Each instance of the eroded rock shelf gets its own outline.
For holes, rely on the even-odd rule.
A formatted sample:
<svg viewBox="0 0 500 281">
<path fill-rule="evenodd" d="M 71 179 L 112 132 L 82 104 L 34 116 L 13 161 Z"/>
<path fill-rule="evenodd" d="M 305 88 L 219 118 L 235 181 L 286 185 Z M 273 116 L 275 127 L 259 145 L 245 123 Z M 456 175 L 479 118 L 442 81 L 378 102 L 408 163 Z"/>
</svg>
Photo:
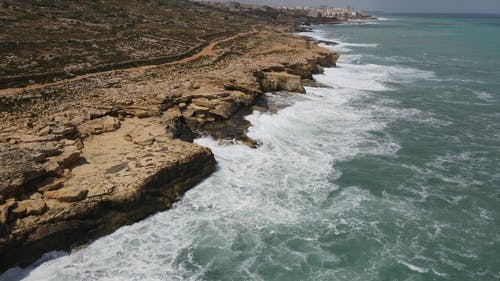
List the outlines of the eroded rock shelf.
<svg viewBox="0 0 500 281">
<path fill-rule="evenodd" d="M 334 67 L 339 56 L 312 43 L 308 39 L 292 36 L 283 28 L 269 29 L 256 24 L 250 31 L 212 43 L 211 51 L 180 63 L 96 73 L 82 78 L 28 88 L 20 93 L 2 94 L 2 103 L 12 107 L 0 113 L 0 268 L 33 262 L 44 252 L 57 249 L 65 249 L 111 232 L 123 225 L 135 222 L 157 211 L 168 209 L 186 191 L 214 171 L 217 166 L 212 151 L 191 142 L 196 136 L 210 135 L 217 139 L 241 141 L 254 148 L 259 143 L 245 135 L 249 124 L 244 118 L 264 92 L 281 91 L 304 93 L 304 80 L 310 83 L 313 74 L 321 73 L 323 67 Z"/>
</svg>

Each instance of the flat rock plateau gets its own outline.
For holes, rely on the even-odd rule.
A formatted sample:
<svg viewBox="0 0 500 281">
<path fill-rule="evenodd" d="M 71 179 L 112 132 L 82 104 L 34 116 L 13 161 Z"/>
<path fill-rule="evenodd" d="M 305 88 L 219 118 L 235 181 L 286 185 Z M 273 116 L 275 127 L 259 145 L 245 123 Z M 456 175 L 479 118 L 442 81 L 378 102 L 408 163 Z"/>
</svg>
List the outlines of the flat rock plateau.
<svg viewBox="0 0 500 281">
<path fill-rule="evenodd" d="M 304 93 L 304 84 L 313 83 L 312 74 L 321 73 L 323 67 L 334 67 L 339 55 L 322 48 L 308 39 L 291 35 L 293 23 L 302 19 L 262 12 L 237 13 L 179 0 L 157 1 L 52 1 L 2 1 L 0 14 L 0 197 L 0 269 L 27 264 L 36 260 L 42 253 L 53 250 L 66 250 L 111 232 L 123 225 L 135 222 L 157 211 L 168 209 L 184 192 L 216 170 L 216 161 L 210 149 L 194 144 L 193 139 L 199 136 L 209 135 L 222 141 L 238 141 L 255 148 L 259 144 L 245 134 L 250 124 L 243 117 L 262 104 L 258 102 L 266 92 L 281 91 Z"/>
</svg>

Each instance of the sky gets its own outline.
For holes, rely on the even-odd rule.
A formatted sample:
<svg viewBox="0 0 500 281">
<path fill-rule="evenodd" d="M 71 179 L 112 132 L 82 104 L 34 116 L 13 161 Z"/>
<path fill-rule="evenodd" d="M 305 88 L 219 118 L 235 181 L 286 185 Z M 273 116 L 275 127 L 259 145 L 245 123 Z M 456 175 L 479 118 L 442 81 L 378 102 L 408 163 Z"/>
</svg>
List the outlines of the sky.
<svg viewBox="0 0 500 281">
<path fill-rule="evenodd" d="M 274 6 L 312 6 L 327 5 L 335 7 L 345 7 L 349 6 L 356 9 L 371 11 L 400 12 L 447 13 L 493 13 L 500 14 L 500 0 L 239 0 L 239 2 L 245 3 L 262 4 Z"/>
</svg>

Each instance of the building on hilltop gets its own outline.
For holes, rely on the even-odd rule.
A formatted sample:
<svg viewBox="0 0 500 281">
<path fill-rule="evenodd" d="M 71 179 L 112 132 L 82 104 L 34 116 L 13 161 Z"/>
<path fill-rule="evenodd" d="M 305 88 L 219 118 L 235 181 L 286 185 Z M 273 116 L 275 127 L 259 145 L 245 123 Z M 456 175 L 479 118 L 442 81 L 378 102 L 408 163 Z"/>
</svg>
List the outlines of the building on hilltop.
<svg viewBox="0 0 500 281">
<path fill-rule="evenodd" d="M 320 17 L 320 15 L 319 11 L 315 10 L 309 10 L 307 14 L 307 17 L 311 17 L 315 18 Z"/>
<path fill-rule="evenodd" d="M 225 5 L 227 8 L 232 9 L 238 9 L 242 6 L 241 5 L 239 2 L 233 1 L 229 1 L 231 2 L 226 2 Z"/>
</svg>

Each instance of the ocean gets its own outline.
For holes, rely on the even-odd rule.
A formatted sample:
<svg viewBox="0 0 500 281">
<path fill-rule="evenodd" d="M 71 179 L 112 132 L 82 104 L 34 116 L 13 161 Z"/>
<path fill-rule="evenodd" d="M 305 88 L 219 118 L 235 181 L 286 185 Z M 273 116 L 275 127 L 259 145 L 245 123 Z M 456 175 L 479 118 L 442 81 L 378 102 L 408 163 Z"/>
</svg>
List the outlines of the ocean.
<svg viewBox="0 0 500 281">
<path fill-rule="evenodd" d="M 485 16 L 415 15 L 385 15 L 376 22 L 316 26 L 306 35 L 339 44 L 323 46 L 342 53 L 337 68 L 326 69 L 324 74 L 314 77 L 331 88 L 307 88 L 306 95 L 268 94 L 269 101 L 286 107 L 276 113 L 256 112 L 247 117 L 252 124 L 249 135 L 263 144 L 256 150 L 242 145 L 222 145 L 209 138 L 197 139 L 197 143 L 208 146 L 213 150 L 219 164 L 217 172 L 190 191 L 174 208 L 125 227 L 73 253 L 51 252 L 27 269 L 11 269 L 0 276 L 1 280 L 328 280 L 500 280 L 500 17 Z"/>
</svg>

